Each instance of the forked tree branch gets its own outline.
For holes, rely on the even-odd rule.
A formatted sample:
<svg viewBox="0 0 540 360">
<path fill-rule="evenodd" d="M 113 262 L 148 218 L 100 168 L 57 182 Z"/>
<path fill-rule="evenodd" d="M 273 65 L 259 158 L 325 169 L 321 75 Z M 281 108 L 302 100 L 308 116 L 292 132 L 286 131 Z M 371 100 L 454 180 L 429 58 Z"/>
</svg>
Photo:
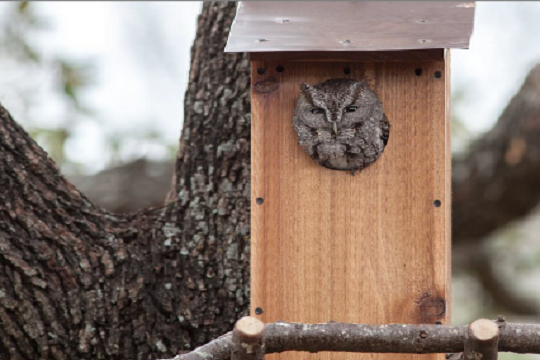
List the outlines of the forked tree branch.
<svg viewBox="0 0 540 360">
<path fill-rule="evenodd" d="M 289 351 L 305 351 L 313 353 L 324 351 L 370 353 L 412 353 L 416 354 L 437 353 L 463 353 L 467 340 L 469 352 L 479 352 L 484 360 L 494 360 L 493 353 L 499 351 L 521 353 L 540 353 L 540 324 L 514 324 L 500 321 L 491 326 L 486 326 L 486 322 L 492 321 L 482 319 L 465 326 L 397 324 L 377 325 L 353 324 L 333 322 L 318 324 L 309 324 L 278 322 L 267 324 L 261 345 L 265 354 L 278 353 Z M 171 360 L 226 360 L 231 359 L 231 352 L 236 351 L 232 332 L 217 339 L 186 354 L 177 356 Z M 262 354 L 258 358 L 253 351 L 250 360 L 262 360 Z M 498 347 L 494 336 L 498 329 Z M 259 321 L 250 317 L 250 321 Z M 473 336 L 468 336 L 470 330 Z"/>
</svg>

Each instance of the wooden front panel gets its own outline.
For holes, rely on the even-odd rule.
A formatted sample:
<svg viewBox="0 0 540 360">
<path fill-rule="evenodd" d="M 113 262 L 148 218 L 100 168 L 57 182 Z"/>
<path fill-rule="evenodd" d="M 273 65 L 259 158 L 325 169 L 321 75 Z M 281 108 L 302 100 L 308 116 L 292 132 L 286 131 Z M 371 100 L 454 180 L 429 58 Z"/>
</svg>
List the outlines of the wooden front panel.
<svg viewBox="0 0 540 360">
<path fill-rule="evenodd" d="M 252 165 L 251 314 L 266 322 L 278 320 L 313 323 L 332 321 L 367 323 L 432 323 L 449 321 L 450 275 L 450 153 L 448 120 L 449 76 L 448 62 L 388 63 L 291 62 L 257 61 L 252 63 Z M 330 78 L 344 77 L 344 67 L 352 69 L 348 78 L 366 79 L 371 89 L 381 98 L 385 112 L 391 124 L 390 139 L 380 160 L 353 176 L 346 172 L 326 169 L 314 162 L 298 144 L 293 127 L 293 109 L 298 96 L 300 83 L 316 84 Z M 381 358 L 388 355 L 326 353 L 322 354 L 296 353 L 272 355 L 284 359 L 338 359 Z M 423 355 L 423 359 L 442 359 L 444 355 Z M 399 359 L 411 358 L 419 355 L 399 355 Z M 261 315 L 256 314 L 256 307 L 264 310 Z M 276 70 L 279 64 L 283 66 L 282 73 Z M 422 69 L 421 75 L 416 75 L 415 69 Z M 442 203 L 440 207 L 435 206 L 436 199 Z M 265 69 L 264 74 L 259 74 L 258 68 Z"/>
</svg>

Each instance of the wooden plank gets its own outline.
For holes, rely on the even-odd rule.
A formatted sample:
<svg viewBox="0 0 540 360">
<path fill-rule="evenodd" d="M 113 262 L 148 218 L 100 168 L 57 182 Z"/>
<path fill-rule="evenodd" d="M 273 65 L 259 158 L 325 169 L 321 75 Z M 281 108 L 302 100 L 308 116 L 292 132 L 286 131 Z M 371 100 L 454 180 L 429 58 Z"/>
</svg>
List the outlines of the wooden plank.
<svg viewBox="0 0 540 360">
<path fill-rule="evenodd" d="M 449 63 L 441 61 L 417 63 L 390 63 L 274 62 L 252 63 L 252 242 L 251 297 L 252 315 L 266 322 L 279 320 L 312 323 L 334 321 L 369 323 L 445 323 L 450 320 L 446 306 L 450 298 L 450 181 L 449 106 Z M 388 145 L 377 162 L 353 176 L 348 173 L 326 169 L 314 163 L 298 144 L 292 125 L 293 111 L 301 82 L 313 84 L 332 78 L 343 77 L 345 65 L 351 69 L 350 78 L 365 79 L 381 99 L 392 128 Z M 382 355 L 328 353 L 320 354 L 294 353 L 294 359 L 383 359 Z M 269 358 L 292 360 L 292 354 L 275 354 Z M 399 359 L 416 359 L 417 355 L 391 355 Z M 444 359 L 444 355 L 423 355 L 422 359 Z M 443 206 L 434 206 L 437 199 Z M 420 67 L 423 74 L 415 75 Z"/>
<path fill-rule="evenodd" d="M 317 52 L 305 51 L 275 52 L 255 52 L 249 53 L 250 60 L 255 61 L 288 61 L 333 62 L 406 62 L 433 61 L 444 61 L 445 49 L 427 49 L 425 50 L 382 51 L 343 51 L 339 52 L 333 51 L 321 51 Z"/>
</svg>

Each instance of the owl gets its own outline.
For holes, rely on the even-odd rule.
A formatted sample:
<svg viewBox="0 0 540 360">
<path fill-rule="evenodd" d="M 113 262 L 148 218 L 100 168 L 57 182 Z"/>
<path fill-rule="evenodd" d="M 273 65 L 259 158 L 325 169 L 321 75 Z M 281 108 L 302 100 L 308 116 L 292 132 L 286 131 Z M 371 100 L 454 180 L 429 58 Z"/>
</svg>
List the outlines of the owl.
<svg viewBox="0 0 540 360">
<path fill-rule="evenodd" d="M 363 81 L 358 81 L 351 79 L 331 79 L 313 86 L 301 84 L 300 89 L 300 96 L 297 102 L 294 114 L 293 123 L 300 144 L 315 162 L 329 169 L 350 171 L 354 175 L 355 170 L 361 170 L 376 161 L 382 153 L 389 139 L 390 124 L 383 111 L 382 103 Z"/>
</svg>

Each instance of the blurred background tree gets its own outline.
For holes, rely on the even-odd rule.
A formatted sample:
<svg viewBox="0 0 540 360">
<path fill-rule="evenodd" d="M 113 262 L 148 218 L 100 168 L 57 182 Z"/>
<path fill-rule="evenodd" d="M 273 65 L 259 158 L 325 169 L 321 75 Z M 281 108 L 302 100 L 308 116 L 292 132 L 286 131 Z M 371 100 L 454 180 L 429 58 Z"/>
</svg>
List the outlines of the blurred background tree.
<svg viewBox="0 0 540 360">
<path fill-rule="evenodd" d="M 195 33 L 196 17 L 201 3 L 161 4 L 140 3 L 94 4 L 8 2 L 0 5 L 0 41 L 1 55 L 0 100 L 61 167 L 70 179 L 86 194 L 100 205 L 117 212 L 132 212 L 148 206 L 160 206 L 168 190 L 182 119 L 183 94 L 186 88 L 190 48 Z M 540 35 L 540 4 L 478 3 L 476 28 L 471 51 L 453 51 L 453 99 L 452 136 L 454 156 L 459 159 L 466 155 L 471 144 L 494 124 L 511 97 L 517 92 L 529 70 L 540 61 L 540 50 L 530 46 Z M 540 322 L 540 212 L 536 210 L 485 238 L 471 240 L 471 246 L 460 244 L 454 248 L 452 316 L 455 324 L 462 324 L 479 317 L 493 318 L 503 312 L 511 322 Z M 470 263 L 471 255 L 481 253 L 488 264 L 496 264 L 494 273 Z"/>
</svg>

